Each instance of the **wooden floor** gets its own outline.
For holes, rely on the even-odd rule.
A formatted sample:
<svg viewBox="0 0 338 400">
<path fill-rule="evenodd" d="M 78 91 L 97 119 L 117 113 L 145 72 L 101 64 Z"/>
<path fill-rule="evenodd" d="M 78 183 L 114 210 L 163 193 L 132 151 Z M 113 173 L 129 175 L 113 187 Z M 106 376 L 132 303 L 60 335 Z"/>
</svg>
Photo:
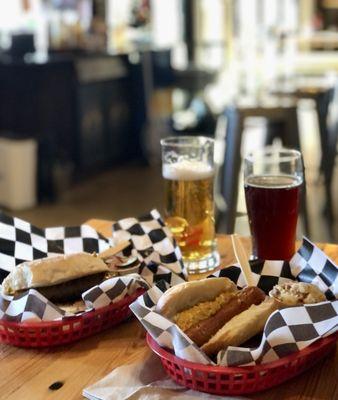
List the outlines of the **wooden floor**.
<svg viewBox="0 0 338 400">
<path fill-rule="evenodd" d="M 113 220 L 130 216 L 139 216 L 154 208 L 163 209 L 163 187 L 160 166 L 149 167 L 134 165 L 118 167 L 98 175 L 85 182 L 78 184 L 68 191 L 66 195 L 55 204 L 43 204 L 33 209 L 13 214 L 41 227 L 67 225 L 75 225 L 92 218 L 99 218 Z M 307 188 L 310 212 L 311 216 L 312 240 L 326 242 L 338 242 L 338 227 L 337 218 L 334 224 L 335 238 L 330 237 L 327 224 L 322 212 L 322 208 L 325 202 L 323 187 L 322 183 L 309 179 Z M 245 235 L 249 233 L 247 220 L 246 216 L 237 219 L 236 232 Z M 301 224 L 300 224 L 298 236 L 302 234 Z M 335 198 L 338 198 L 337 184 Z M 336 215 L 338 215 L 338 207 L 336 207 Z"/>
<path fill-rule="evenodd" d="M 137 165 L 129 165 L 121 167 L 116 167 L 112 170 L 101 173 L 81 183 L 77 184 L 66 193 L 59 201 L 54 204 L 43 204 L 33 209 L 21 212 L 16 212 L 15 215 L 25 219 L 41 227 L 59 225 L 75 225 L 92 218 L 96 218 L 114 220 L 125 217 L 142 215 L 153 208 L 161 209 L 163 204 L 162 197 L 162 180 L 160 167 L 156 168 L 148 167 Z"/>
<path fill-rule="evenodd" d="M 31 210 L 16 213 L 14 214 L 41 227 L 61 225 L 75 225 L 92 218 L 100 218 L 112 220 L 130 216 L 139 216 L 154 208 L 158 208 L 161 213 L 163 206 L 163 190 L 160 164 L 156 162 L 154 166 L 132 165 L 117 167 L 89 179 L 85 182 L 76 185 L 70 190 L 55 204 L 43 204 Z M 323 183 L 318 177 L 318 167 L 320 160 L 318 126 L 312 104 L 305 103 L 300 108 L 298 113 L 300 128 L 302 150 L 305 162 L 308 205 L 310 216 L 311 233 L 310 237 L 313 241 L 330 242 L 338 243 L 338 201 L 334 200 L 338 198 L 338 164 L 336 168 L 334 178 L 333 199 L 336 217 L 327 221 L 323 214 L 323 210 L 326 202 Z M 249 121 L 243 147 L 242 155 L 254 147 L 261 146 L 264 140 L 264 130 L 261 125 Z M 237 219 L 235 231 L 240 234 L 249 235 L 247 217 L 242 217 Z M 244 192 L 241 183 L 240 185 L 238 209 L 245 212 Z M 302 227 L 299 223 L 298 237 L 302 237 Z"/>
</svg>

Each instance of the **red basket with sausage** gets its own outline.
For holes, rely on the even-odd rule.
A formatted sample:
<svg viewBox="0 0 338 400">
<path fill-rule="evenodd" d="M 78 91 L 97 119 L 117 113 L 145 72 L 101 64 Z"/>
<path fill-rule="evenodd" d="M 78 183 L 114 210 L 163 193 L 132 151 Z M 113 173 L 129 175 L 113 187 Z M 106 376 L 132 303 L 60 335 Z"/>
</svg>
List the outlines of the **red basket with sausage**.
<svg viewBox="0 0 338 400">
<path fill-rule="evenodd" d="M 293 350 L 289 349 L 285 355 L 275 353 L 264 359 L 268 352 L 261 352 L 261 358 L 230 364 L 237 360 L 228 358 L 231 352 L 240 354 L 241 349 L 235 350 L 238 346 L 249 351 L 259 349 L 266 333 L 267 322 L 274 312 L 278 310 L 288 311 L 290 304 L 283 304 L 283 299 L 298 298 L 292 306 L 303 305 L 330 304 L 320 290 L 313 285 L 292 281 L 276 286 L 270 297 L 257 287 L 251 286 L 238 290 L 233 282 L 226 278 L 211 278 L 186 283 L 173 287 L 163 294 L 157 302 L 155 311 L 175 324 L 170 331 L 177 328 L 173 345 L 177 352 L 160 346 L 148 333 L 147 340 L 149 346 L 161 359 L 162 364 L 170 377 L 180 384 L 193 389 L 221 395 L 251 393 L 269 388 L 287 380 L 308 368 L 331 351 L 335 345 L 337 338 L 336 333 L 324 338 L 317 338 L 312 344 L 297 351 L 295 339 Z M 192 362 L 197 353 L 200 360 L 204 359 L 205 363 Z M 189 356 L 189 361 L 176 354 L 185 354 Z M 184 337 L 188 337 L 192 342 L 187 341 Z"/>
</svg>

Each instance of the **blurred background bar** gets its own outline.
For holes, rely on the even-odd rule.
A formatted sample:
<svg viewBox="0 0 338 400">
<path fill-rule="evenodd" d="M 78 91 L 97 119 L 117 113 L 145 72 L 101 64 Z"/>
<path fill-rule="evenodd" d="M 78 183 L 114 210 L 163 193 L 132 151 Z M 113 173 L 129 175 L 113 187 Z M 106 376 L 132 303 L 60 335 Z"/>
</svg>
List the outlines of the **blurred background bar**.
<svg viewBox="0 0 338 400">
<path fill-rule="evenodd" d="M 305 234 L 312 240 L 338 242 L 338 175 L 337 160 L 338 114 L 338 0 L 29 0 L 0 0 L 0 205 L 6 211 L 42 226 L 80 223 L 92 217 L 111 219 L 140 215 L 155 207 L 162 211 L 163 201 L 160 155 L 160 139 L 170 135 L 202 135 L 216 138 L 217 186 L 217 224 L 219 232 L 249 234 L 243 190 L 241 157 L 248 152 L 265 145 L 293 147 L 303 151 L 307 188 L 303 195 L 298 236 Z"/>
</svg>

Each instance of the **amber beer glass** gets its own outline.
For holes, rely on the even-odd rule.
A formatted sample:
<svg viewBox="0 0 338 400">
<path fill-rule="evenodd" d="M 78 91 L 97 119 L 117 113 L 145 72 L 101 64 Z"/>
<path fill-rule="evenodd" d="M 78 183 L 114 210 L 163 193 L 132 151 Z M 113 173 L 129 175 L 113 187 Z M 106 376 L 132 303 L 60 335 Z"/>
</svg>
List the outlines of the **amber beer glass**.
<svg viewBox="0 0 338 400">
<path fill-rule="evenodd" d="M 303 182 L 303 167 L 301 153 L 295 150 L 285 149 L 276 149 L 268 147 L 251 154 L 245 158 L 244 173 L 245 194 L 250 227 L 253 243 L 253 254 L 261 259 L 276 260 L 289 260 L 293 255 L 295 251 L 296 230 L 301 186 Z"/>
<path fill-rule="evenodd" d="M 214 162 L 213 158 L 214 140 L 204 137 L 184 137 L 170 137 L 162 140 L 162 173 L 165 183 L 165 221 L 170 228 L 180 248 L 189 273 L 197 273 L 207 271 L 216 267 L 219 262 L 219 256 L 215 249 L 214 189 Z"/>
</svg>

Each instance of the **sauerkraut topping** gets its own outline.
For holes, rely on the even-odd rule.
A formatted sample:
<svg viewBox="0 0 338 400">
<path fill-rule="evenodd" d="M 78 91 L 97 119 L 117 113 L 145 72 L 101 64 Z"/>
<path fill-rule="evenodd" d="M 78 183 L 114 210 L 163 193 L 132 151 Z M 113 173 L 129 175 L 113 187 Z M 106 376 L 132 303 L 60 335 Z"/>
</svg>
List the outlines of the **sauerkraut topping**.
<svg viewBox="0 0 338 400">
<path fill-rule="evenodd" d="M 221 308 L 223 306 L 230 301 L 230 299 L 234 297 L 236 293 L 223 292 L 212 301 L 208 301 L 202 302 L 192 307 L 177 314 L 174 318 L 174 322 L 184 331 L 188 330 L 191 327 L 203 320 L 210 317 L 218 312 Z"/>
</svg>

